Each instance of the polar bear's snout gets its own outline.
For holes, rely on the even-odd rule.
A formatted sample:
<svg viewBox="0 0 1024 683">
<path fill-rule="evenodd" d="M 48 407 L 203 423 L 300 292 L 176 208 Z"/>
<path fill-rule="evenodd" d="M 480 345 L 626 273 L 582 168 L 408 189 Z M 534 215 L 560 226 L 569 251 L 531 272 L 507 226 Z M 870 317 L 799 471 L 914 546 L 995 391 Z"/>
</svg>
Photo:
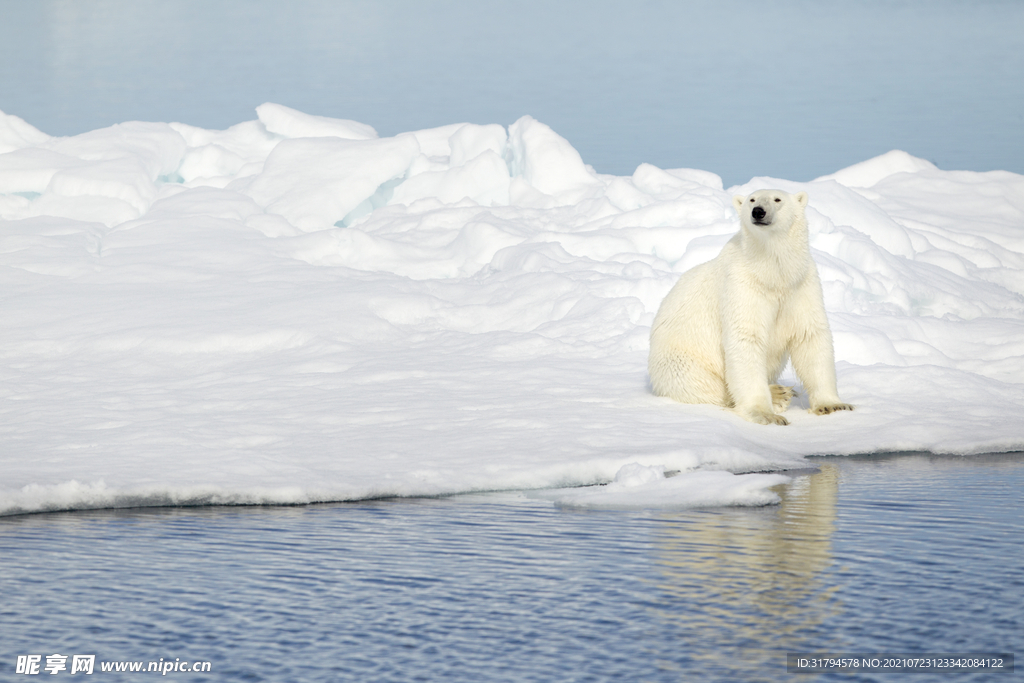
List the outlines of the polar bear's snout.
<svg viewBox="0 0 1024 683">
<path fill-rule="evenodd" d="M 763 206 L 757 205 L 751 209 L 751 221 L 754 225 L 766 227 L 772 225 L 774 217 L 774 213 L 770 204 L 767 209 Z"/>
</svg>

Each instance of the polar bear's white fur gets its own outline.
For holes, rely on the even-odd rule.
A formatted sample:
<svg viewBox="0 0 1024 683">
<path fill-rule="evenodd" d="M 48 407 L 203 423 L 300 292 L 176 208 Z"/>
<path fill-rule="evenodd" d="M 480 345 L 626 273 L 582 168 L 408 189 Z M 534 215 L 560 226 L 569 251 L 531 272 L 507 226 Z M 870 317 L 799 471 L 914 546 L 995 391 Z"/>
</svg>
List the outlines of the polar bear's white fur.
<svg viewBox="0 0 1024 683">
<path fill-rule="evenodd" d="M 793 195 L 777 190 L 762 190 L 747 197 L 734 196 L 733 203 L 740 216 L 741 228 L 715 259 L 686 271 L 661 304 L 651 329 L 649 372 L 654 393 L 686 403 L 706 403 L 734 409 L 742 418 L 761 424 L 789 424 L 782 415 L 794 394 L 793 389 L 775 384 L 789 357 L 807 393 L 811 412 L 821 415 L 854 407 L 840 401 L 837 391 L 832 337 L 825 311 L 819 275 L 810 254 L 805 208 L 809 199 L 804 191 Z"/>
</svg>

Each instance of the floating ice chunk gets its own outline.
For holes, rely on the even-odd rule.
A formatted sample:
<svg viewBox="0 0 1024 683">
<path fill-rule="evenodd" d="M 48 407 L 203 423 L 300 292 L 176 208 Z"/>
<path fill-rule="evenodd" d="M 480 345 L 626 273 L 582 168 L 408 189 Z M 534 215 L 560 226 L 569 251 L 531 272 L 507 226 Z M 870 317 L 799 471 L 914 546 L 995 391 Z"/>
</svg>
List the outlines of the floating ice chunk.
<svg viewBox="0 0 1024 683">
<path fill-rule="evenodd" d="M 507 159 L 512 177 L 520 177 L 536 191 L 555 198 L 557 204 L 570 204 L 579 201 L 601 183 L 596 175 L 585 166 L 577 150 L 566 140 L 554 132 L 551 128 L 529 116 L 524 116 L 510 126 Z"/>
<path fill-rule="evenodd" d="M 0 111 L 0 155 L 15 150 L 42 144 L 51 137 L 32 126 L 19 117 Z"/>
<path fill-rule="evenodd" d="M 270 154 L 262 171 L 246 189 L 246 193 L 269 212 L 280 214 L 294 226 L 307 232 L 332 227 L 335 223 L 348 222 L 359 216 L 350 214 L 374 196 L 385 184 L 400 179 L 420 152 L 416 138 L 408 133 L 396 137 L 371 140 L 345 140 L 337 138 L 302 138 L 282 141 Z M 384 191 L 380 203 L 386 203 L 389 193 Z"/>
<path fill-rule="evenodd" d="M 684 508 L 730 506 L 762 506 L 779 502 L 779 497 L 770 488 L 790 481 L 789 477 L 777 474 L 748 474 L 738 475 L 723 471 L 700 471 L 684 473 L 668 478 L 664 476 L 664 466 L 648 466 L 632 463 L 621 468 L 612 482 L 606 485 L 537 492 L 535 496 L 551 500 L 560 507 L 577 508 Z"/>
<path fill-rule="evenodd" d="M 917 173 L 923 171 L 933 171 L 937 169 L 933 164 L 925 160 L 915 157 L 901 150 L 894 150 L 865 161 L 858 163 L 836 172 L 816 179 L 816 181 L 822 181 L 833 180 L 844 186 L 858 188 L 870 188 L 882 180 L 897 173 Z"/>
<path fill-rule="evenodd" d="M 268 131 L 286 138 L 323 137 L 334 137 L 353 140 L 365 140 L 377 138 L 377 132 L 371 126 L 355 121 L 311 115 L 275 103 L 265 103 L 256 108 L 258 118 Z"/>
</svg>

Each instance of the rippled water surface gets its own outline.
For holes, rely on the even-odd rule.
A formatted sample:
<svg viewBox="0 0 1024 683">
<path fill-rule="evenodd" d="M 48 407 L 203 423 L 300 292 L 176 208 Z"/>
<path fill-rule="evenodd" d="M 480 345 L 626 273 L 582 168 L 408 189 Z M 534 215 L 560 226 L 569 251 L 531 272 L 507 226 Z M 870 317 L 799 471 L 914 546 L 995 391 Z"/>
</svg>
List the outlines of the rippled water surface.
<svg viewBox="0 0 1024 683">
<path fill-rule="evenodd" d="M 566 511 L 519 493 L 294 507 L 155 509 L 48 514 L 0 519 L 0 678 L 11 680 L 19 654 L 96 654 L 96 674 L 107 680 L 137 680 L 140 674 L 100 673 L 102 661 L 210 661 L 211 674 L 168 673 L 173 680 L 316 681 L 626 681 L 933 680 L 935 675 L 787 675 L 785 652 L 1024 652 L 1023 456 L 1018 454 L 964 459 L 915 455 L 809 459 L 818 470 L 799 474 L 784 490 L 781 506 L 677 511 Z M 1013 680 L 1016 675 L 957 674 L 955 681 Z"/>
</svg>

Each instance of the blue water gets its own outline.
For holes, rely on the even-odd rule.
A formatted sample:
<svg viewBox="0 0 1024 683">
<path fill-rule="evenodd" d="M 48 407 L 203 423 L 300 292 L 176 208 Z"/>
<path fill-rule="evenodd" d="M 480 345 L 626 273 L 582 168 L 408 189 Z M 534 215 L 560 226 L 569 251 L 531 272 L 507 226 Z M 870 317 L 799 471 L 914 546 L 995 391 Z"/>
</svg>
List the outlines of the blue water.
<svg viewBox="0 0 1024 683">
<path fill-rule="evenodd" d="M 0 0 L 0 110 L 18 115 L 49 134 L 68 135 L 129 120 L 177 121 L 217 129 L 255 118 L 254 107 L 269 100 L 315 114 L 354 119 L 373 125 L 384 135 L 464 121 L 509 124 L 526 113 L 552 126 L 579 149 L 585 161 L 604 173 L 631 174 L 639 163 L 706 169 L 721 174 L 727 186 L 761 175 L 804 181 L 897 148 L 951 169 L 1024 171 L 1024 3 L 1007 0 L 686 0 L 515 0 L 434 0 L 425 3 L 402 0 L 47 0 Z"/>
<path fill-rule="evenodd" d="M 92 654 L 102 680 L 137 680 L 137 675 L 100 672 L 102 661 L 209 661 L 210 674 L 167 674 L 181 681 L 767 681 L 1020 680 L 1011 674 L 787 675 L 786 651 L 866 653 L 1024 652 L 1024 455 L 959 458 L 918 455 L 810 459 L 816 470 L 803 473 L 784 489 L 781 506 L 683 511 L 565 511 L 518 493 L 293 507 L 182 508 L 46 514 L 0 519 L 0 678 L 13 681 L 17 655 Z"/>
</svg>

